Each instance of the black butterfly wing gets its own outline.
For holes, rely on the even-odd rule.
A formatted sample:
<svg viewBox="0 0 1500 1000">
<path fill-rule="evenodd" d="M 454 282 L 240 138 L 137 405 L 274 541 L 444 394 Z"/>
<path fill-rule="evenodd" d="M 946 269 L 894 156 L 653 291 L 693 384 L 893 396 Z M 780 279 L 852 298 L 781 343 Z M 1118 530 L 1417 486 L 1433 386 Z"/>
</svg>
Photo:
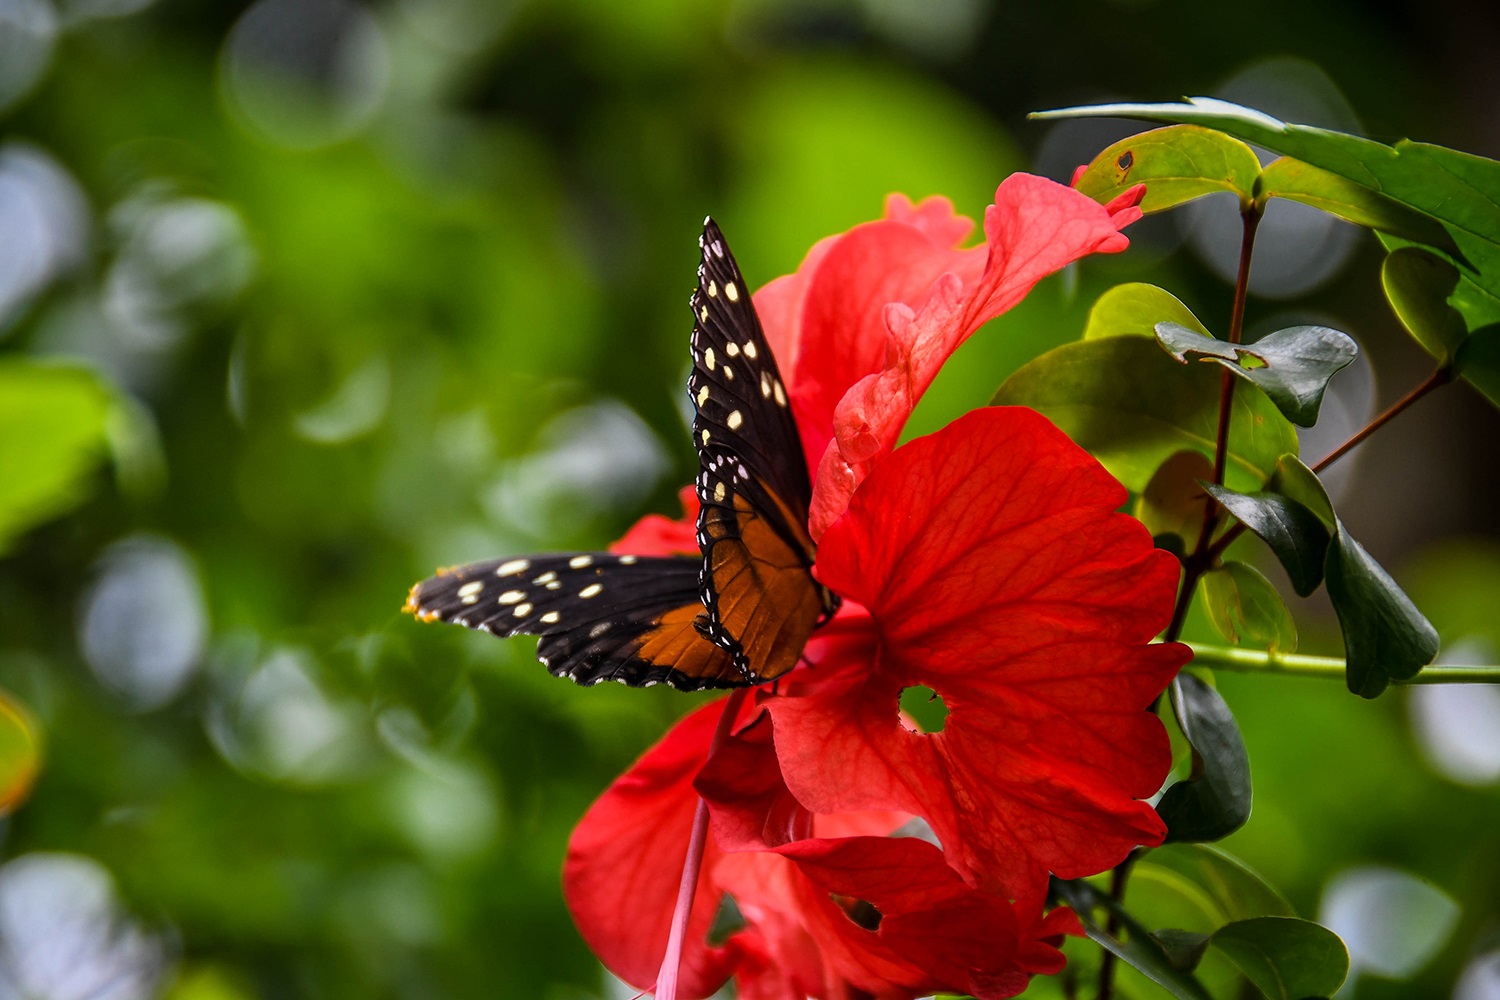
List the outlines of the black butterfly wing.
<svg viewBox="0 0 1500 1000">
<path fill-rule="evenodd" d="M 752 683 L 775 678 L 794 667 L 812 630 L 835 611 L 839 600 L 810 575 L 816 548 L 806 528 L 811 491 L 804 455 L 786 389 L 740 270 L 718 226 L 708 218 L 700 244 L 699 284 L 690 300 L 695 318 L 689 391 L 695 408 L 694 443 L 700 457 L 698 540 L 703 553 L 700 596 L 708 614 L 706 635 L 727 652 Z"/>
<path fill-rule="evenodd" d="M 551 673 L 587 686 L 610 680 L 634 686 L 649 686 L 663 682 L 682 690 L 739 686 L 749 683 L 729 652 L 707 640 L 699 631 L 705 610 L 699 596 L 700 559 L 689 557 L 638 557 L 596 553 L 577 553 L 484 561 L 442 572 L 412 587 L 405 608 L 421 619 L 449 622 L 507 637 L 523 634 L 539 636 L 537 656 Z"/>
</svg>

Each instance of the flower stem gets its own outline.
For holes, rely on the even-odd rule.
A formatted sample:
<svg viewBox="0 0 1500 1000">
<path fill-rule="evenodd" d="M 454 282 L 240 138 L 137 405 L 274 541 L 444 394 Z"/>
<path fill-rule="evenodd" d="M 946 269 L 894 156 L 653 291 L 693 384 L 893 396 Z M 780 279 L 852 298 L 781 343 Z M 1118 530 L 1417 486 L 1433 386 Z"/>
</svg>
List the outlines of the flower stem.
<svg viewBox="0 0 1500 1000">
<path fill-rule="evenodd" d="M 1238 672 L 1290 675 L 1328 679 L 1341 679 L 1345 678 L 1346 664 L 1342 658 L 1278 653 L 1266 650 L 1225 647 L 1192 643 L 1194 665 Z M 1406 685 L 1464 683 L 1500 683 L 1500 665 L 1442 665 L 1427 667 L 1411 678 L 1391 680 L 1393 684 Z"/>
<path fill-rule="evenodd" d="M 653 992 L 657 1000 L 676 1000 L 682 950 L 697 888 L 707 835 L 708 809 L 705 800 L 698 798 L 685 858 L 682 876 L 666 949 Z M 712 756 L 729 734 L 748 689 L 740 688 L 735 690 L 728 698 L 710 745 L 708 757 Z"/>
</svg>

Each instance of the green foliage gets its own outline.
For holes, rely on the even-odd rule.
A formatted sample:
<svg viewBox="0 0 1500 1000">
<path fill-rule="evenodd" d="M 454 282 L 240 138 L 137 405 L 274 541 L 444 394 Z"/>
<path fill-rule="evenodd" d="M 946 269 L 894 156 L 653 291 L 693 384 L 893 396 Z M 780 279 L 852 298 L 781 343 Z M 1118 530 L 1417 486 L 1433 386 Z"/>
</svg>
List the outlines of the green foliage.
<svg viewBox="0 0 1500 1000">
<path fill-rule="evenodd" d="M 95 377 L 83 370 L 6 359 L 0 366 L 0 470 L 0 552 L 7 548 L 19 534 L 41 522 L 60 515 L 83 500 L 88 491 L 90 473 L 106 452 L 110 400 L 108 392 Z"/>
<path fill-rule="evenodd" d="M 1137 970 L 1178 1000 L 1210 1000 L 1210 995 L 1190 973 L 1181 971 L 1160 944 L 1117 902 L 1096 887 L 1081 880 L 1067 881 L 1054 879 L 1052 883 L 1053 895 L 1076 912 L 1090 939 L 1097 943 Z M 1126 932 L 1124 937 L 1111 934 L 1095 915 L 1098 909 L 1105 909 Z"/>
<path fill-rule="evenodd" d="M 1204 488 L 1233 515 L 1264 541 L 1280 561 L 1298 595 L 1306 597 L 1318 588 L 1323 579 L 1323 564 L 1330 538 L 1322 520 L 1305 505 L 1276 493 L 1266 492 L 1243 494 L 1207 483 Z"/>
<path fill-rule="evenodd" d="M 997 405 L 1027 405 L 1039 410 L 1088 450 L 1132 491 L 1141 491 L 1162 463 L 1178 451 L 1193 450 L 1212 457 L 1217 430 L 1220 377 L 1217 369 L 1196 365 L 1183 370 L 1143 337 L 1125 336 L 1070 343 L 1048 352 L 1021 369 L 1001 386 L 991 401 Z M 1278 455 L 1296 449 L 1296 431 L 1267 396 L 1255 391 L 1235 394 L 1228 450 L 1228 482 L 1250 490 L 1266 482 L 1274 472 Z"/>
<path fill-rule="evenodd" d="M 1389 253 L 1382 266 L 1381 277 L 1386 297 L 1401 323 L 1419 344 L 1443 364 L 1448 364 L 1467 335 L 1463 316 L 1447 303 L 1461 277 L 1459 269 L 1447 260 L 1421 247 L 1400 247 Z"/>
<path fill-rule="evenodd" d="M 1249 345 L 1228 344 L 1170 321 L 1156 325 L 1156 338 L 1178 361 L 1186 363 L 1188 353 L 1201 354 L 1221 364 L 1227 370 L 1259 387 L 1293 423 L 1306 428 L 1315 424 L 1327 384 L 1335 374 L 1354 360 L 1358 348 L 1347 335 L 1324 327 L 1302 326 L 1276 331 Z M 1248 366 L 1245 359 L 1254 359 L 1258 365 Z"/>
<path fill-rule="evenodd" d="M 1162 288 L 1141 281 L 1115 285 L 1098 298 L 1090 311 L 1082 339 L 1088 340 L 1123 335 L 1155 337 L 1157 323 L 1168 322 L 1180 325 L 1206 337 L 1210 333 L 1180 300 Z"/>
<path fill-rule="evenodd" d="M 1041 113 L 1040 118 L 1087 117 L 1126 117 L 1166 123 L 1194 124 L 1218 130 L 1236 138 L 1301 160 L 1436 220 L 1444 226 L 1450 241 L 1433 240 L 1433 249 L 1446 250 L 1473 270 L 1463 275 L 1454 303 L 1472 330 L 1500 318 L 1500 162 L 1424 143 L 1403 140 L 1392 146 L 1329 130 L 1282 122 L 1266 114 L 1216 99 L 1192 98 L 1181 104 L 1110 104 Z"/>
<path fill-rule="evenodd" d="M 1294 652 L 1297 644 L 1297 633 L 1291 614 L 1276 588 L 1254 567 L 1238 561 L 1228 561 L 1204 574 L 1200 583 L 1204 606 L 1210 621 L 1223 639 L 1235 645 L 1248 645 L 1277 652 Z"/>
<path fill-rule="evenodd" d="M 1178 125 L 1140 134 L 1115 143 L 1097 156 L 1075 183 L 1079 191 L 1106 203 L 1132 186 L 1145 182 L 1147 189 L 1141 208 L 1148 213 L 1165 210 L 1217 191 L 1233 192 L 1246 207 L 1252 202 L 1256 181 L 1261 171 L 1258 159 L 1248 145 L 1219 131 L 1194 125 Z"/>
<path fill-rule="evenodd" d="M 1249 819 L 1252 797 L 1249 762 L 1242 736 L 1228 706 L 1216 690 L 1192 674 L 1179 674 L 1171 688 L 1172 707 L 1180 728 L 1192 748 L 1192 769 L 1189 776 L 1167 788 L 1156 809 L 1168 826 L 1167 842 L 1192 842 L 1220 840 L 1242 826 Z"/>
<path fill-rule="evenodd" d="M 1316 997 L 1331 997 L 1343 983 L 1348 973 L 1349 959 L 1347 949 L 1335 934 L 1315 923 L 1291 917 L 1266 916 L 1231 923 L 1216 931 L 1210 939 L 1213 946 L 1224 952 L 1269 1000 L 1305 1000 Z"/>
</svg>

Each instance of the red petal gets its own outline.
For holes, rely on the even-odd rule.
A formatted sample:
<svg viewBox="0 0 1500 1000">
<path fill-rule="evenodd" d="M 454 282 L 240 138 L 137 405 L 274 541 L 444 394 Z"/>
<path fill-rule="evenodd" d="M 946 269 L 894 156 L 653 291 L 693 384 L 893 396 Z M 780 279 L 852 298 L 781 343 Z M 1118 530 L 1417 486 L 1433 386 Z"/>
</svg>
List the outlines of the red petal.
<svg viewBox="0 0 1500 1000">
<path fill-rule="evenodd" d="M 572 835 L 563 872 L 564 894 L 582 938 L 608 969 L 637 989 L 652 988 L 664 956 L 697 799 L 690 783 L 702 765 L 725 701 L 710 703 L 684 719 L 609 788 L 587 812 Z M 709 947 L 705 940 L 722 895 L 709 878 L 700 878 L 683 951 L 679 994 L 687 1000 L 709 996 L 729 977 L 735 959 L 731 949 Z M 720 856 L 711 840 L 706 846 L 702 871 L 708 872 Z"/>
<path fill-rule="evenodd" d="M 981 276 L 952 268 L 932 282 L 927 293 L 919 298 L 887 299 L 879 319 L 889 332 L 889 350 L 881 370 L 852 383 L 835 408 L 834 441 L 816 460 L 819 472 L 815 486 L 811 524 L 815 538 L 838 516 L 873 461 L 892 449 L 907 418 L 945 360 L 981 325 L 1017 304 L 1039 280 L 1089 253 L 1123 251 L 1129 242 L 1118 229 L 1141 216 L 1134 206 L 1111 210 L 1068 187 L 1028 174 L 1013 174 L 1001 184 L 985 214 L 986 258 Z M 802 370 L 808 369 L 812 348 L 804 347 Z M 814 336 L 810 323 L 804 341 Z"/>
<path fill-rule="evenodd" d="M 1033 895 L 1048 871 L 1073 878 L 1110 868 L 1138 843 L 1157 844 L 1165 830 L 1144 798 L 1158 790 L 1170 763 L 1165 731 L 1149 707 L 1189 654 L 1184 646 L 1147 643 L 1167 623 L 1178 577 L 1174 559 L 1155 549 L 1139 522 L 1116 512 L 1126 493 L 1098 464 L 1041 416 L 1020 408 L 991 408 L 966 415 L 935 435 L 909 443 L 879 465 L 820 545 L 817 574 L 826 584 L 869 609 L 880 629 L 879 654 L 823 663 L 769 702 L 785 779 L 798 800 L 818 813 L 887 808 L 917 813 L 930 821 L 953 867 L 1012 896 Z M 912 732 L 898 723 L 899 692 L 917 683 L 935 689 L 951 712 L 941 733 Z"/>
<path fill-rule="evenodd" d="M 801 319 L 803 338 L 797 365 L 794 397 L 803 433 L 805 452 L 810 458 L 820 456 L 832 438 L 835 407 L 850 386 L 885 367 L 890 340 L 885 323 L 885 306 L 893 302 L 920 304 L 939 275 L 952 270 L 975 280 L 984 266 L 982 250 L 956 251 L 952 235 L 964 235 L 972 224 L 965 219 L 957 230 L 942 226 L 941 215 L 926 208 L 897 212 L 920 225 L 887 219 L 857 226 L 836 240 L 823 257 L 810 282 Z M 930 233 L 934 231 L 950 240 L 938 243 Z M 954 218 L 948 205 L 947 218 Z"/>
<path fill-rule="evenodd" d="M 683 520 L 673 520 L 662 515 L 653 514 L 643 517 L 610 547 L 610 551 L 619 554 L 650 556 L 683 554 L 696 555 L 701 554 L 695 533 L 700 504 L 694 486 L 690 485 L 679 490 L 679 498 L 684 510 Z"/>
</svg>

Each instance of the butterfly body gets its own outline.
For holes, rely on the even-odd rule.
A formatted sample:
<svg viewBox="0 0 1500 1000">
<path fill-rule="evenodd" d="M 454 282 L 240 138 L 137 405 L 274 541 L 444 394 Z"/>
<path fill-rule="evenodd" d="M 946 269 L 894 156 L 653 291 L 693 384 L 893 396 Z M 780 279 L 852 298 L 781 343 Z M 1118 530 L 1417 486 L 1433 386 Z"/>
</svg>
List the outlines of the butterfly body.
<svg viewBox="0 0 1500 1000">
<path fill-rule="evenodd" d="M 699 457 L 697 538 L 702 557 L 577 553 L 498 559 L 456 567 L 415 585 L 406 606 L 421 619 L 451 622 L 502 636 L 538 635 L 538 659 L 553 673 L 589 686 L 609 679 L 639 687 L 663 682 L 684 690 L 757 684 L 780 676 L 795 667 L 810 633 L 835 613 L 839 599 L 811 576 L 816 549 L 806 526 L 812 488 L 787 392 L 737 265 L 716 223 L 705 220 L 697 288 L 693 294 L 692 370 L 687 387 L 694 406 L 693 439 Z"/>
</svg>

